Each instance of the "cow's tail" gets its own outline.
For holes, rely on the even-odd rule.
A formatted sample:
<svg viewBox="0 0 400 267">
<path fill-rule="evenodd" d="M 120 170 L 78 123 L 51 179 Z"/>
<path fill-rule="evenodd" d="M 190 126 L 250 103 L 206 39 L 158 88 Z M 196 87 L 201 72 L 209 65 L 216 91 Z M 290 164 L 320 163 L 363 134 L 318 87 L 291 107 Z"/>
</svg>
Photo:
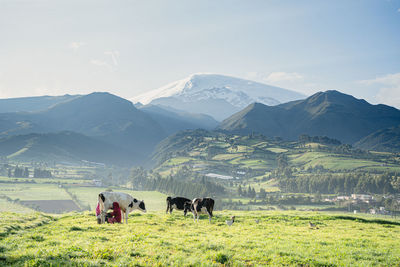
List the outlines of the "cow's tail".
<svg viewBox="0 0 400 267">
<path fill-rule="evenodd" d="M 212 211 L 213 213 L 214 205 L 215 201 L 213 199 L 209 199 L 211 200 L 210 203 L 211 201 L 210 206 L 210 215 L 213 216 Z"/>
<path fill-rule="evenodd" d="M 171 206 L 170 202 L 172 198 L 169 196 L 168 196 L 166 200 L 167 204 L 167 207 L 166 212 L 167 214 L 170 209 L 170 205 Z"/>
</svg>

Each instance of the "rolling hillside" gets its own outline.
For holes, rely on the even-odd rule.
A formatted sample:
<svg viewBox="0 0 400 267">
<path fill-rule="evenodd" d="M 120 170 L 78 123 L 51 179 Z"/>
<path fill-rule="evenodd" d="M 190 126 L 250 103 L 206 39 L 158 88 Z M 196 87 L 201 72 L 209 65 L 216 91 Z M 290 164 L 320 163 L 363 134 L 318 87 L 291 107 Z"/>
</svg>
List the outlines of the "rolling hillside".
<svg viewBox="0 0 400 267">
<path fill-rule="evenodd" d="M 386 105 L 372 105 L 365 101 L 336 91 L 326 91 L 317 93 L 304 100 L 295 101 L 275 106 L 268 106 L 258 103 L 251 104 L 243 110 L 231 116 L 220 124 L 219 129 L 229 133 L 242 134 L 258 133 L 271 137 L 277 136 L 289 140 L 297 140 L 300 135 L 305 134 L 316 136 L 326 136 L 337 139 L 345 143 L 354 143 L 375 131 L 400 124 L 400 110 Z"/>
<path fill-rule="evenodd" d="M 169 137 L 161 142 L 153 156 L 154 164 L 153 173 L 158 173 L 164 177 L 174 176 L 178 179 L 186 179 L 197 174 L 203 174 L 226 186 L 233 195 L 237 195 L 238 185 L 246 186 L 250 184 L 256 188 L 264 188 L 267 192 L 281 190 L 288 192 L 315 193 L 368 193 L 397 192 L 400 188 L 396 186 L 396 175 L 400 170 L 400 161 L 396 155 L 389 153 L 372 153 L 353 148 L 349 145 L 339 143 L 335 140 L 324 137 L 311 139 L 307 141 L 283 141 L 278 138 L 270 138 L 260 135 L 229 135 L 214 131 L 195 130 L 197 131 L 185 131 Z M 184 175 L 189 170 L 194 173 L 191 175 Z"/>
<path fill-rule="evenodd" d="M 366 150 L 371 150 L 389 152 L 400 152 L 400 125 L 398 126 L 385 129 L 379 130 L 365 137 L 356 143 L 355 146 Z"/>
<path fill-rule="evenodd" d="M 36 134 L 19 135 L 2 138 L 0 140 L 0 155 L 10 160 L 15 160 L 28 162 L 33 159 L 37 161 L 58 162 L 80 164 L 83 160 L 92 162 L 122 165 L 129 165 L 137 163 L 137 156 L 134 151 L 129 151 L 93 138 L 72 132 L 62 132 L 58 133 Z"/>
</svg>

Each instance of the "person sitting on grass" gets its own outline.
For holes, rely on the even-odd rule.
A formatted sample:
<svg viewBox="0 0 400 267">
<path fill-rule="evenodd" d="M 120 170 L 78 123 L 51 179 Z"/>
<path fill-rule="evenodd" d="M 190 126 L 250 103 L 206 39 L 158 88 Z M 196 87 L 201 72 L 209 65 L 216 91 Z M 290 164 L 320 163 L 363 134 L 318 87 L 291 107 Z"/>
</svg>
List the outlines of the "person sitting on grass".
<svg viewBox="0 0 400 267">
<path fill-rule="evenodd" d="M 112 223 L 110 224 L 117 223 L 121 223 L 122 216 L 121 215 L 121 210 L 119 206 L 118 202 L 113 202 L 113 211 L 108 219 L 108 223 Z"/>
<path fill-rule="evenodd" d="M 98 202 L 96 209 L 96 213 L 97 223 L 99 224 L 103 223 L 101 221 L 101 216 L 100 205 Z M 112 213 L 110 212 L 105 214 L 105 222 L 109 223 L 109 218 L 110 220 L 113 216 L 111 215 L 115 212 Z M 118 209 L 119 207 L 118 203 L 114 202 L 118 205 Z M 121 219 L 120 220 L 121 222 Z"/>
</svg>

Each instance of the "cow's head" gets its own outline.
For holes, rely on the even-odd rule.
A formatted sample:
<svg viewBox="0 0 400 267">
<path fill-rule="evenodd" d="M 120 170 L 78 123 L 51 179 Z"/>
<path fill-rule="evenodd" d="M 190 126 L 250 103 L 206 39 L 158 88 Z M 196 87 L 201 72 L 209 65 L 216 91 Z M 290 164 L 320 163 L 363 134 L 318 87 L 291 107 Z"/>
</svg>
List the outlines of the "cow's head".
<svg viewBox="0 0 400 267">
<path fill-rule="evenodd" d="M 187 212 L 192 210 L 192 203 L 190 202 L 185 202 L 184 205 L 184 216 L 186 216 Z"/>
<path fill-rule="evenodd" d="M 138 200 L 135 198 L 133 198 L 133 199 L 129 205 L 128 206 L 128 213 L 129 213 L 134 210 L 136 209 L 140 210 L 145 213 L 146 213 L 146 210 L 145 205 L 143 200 Z"/>
<path fill-rule="evenodd" d="M 142 200 L 139 202 L 138 209 L 140 210 L 145 213 L 146 213 L 146 210 L 144 200 Z"/>
</svg>

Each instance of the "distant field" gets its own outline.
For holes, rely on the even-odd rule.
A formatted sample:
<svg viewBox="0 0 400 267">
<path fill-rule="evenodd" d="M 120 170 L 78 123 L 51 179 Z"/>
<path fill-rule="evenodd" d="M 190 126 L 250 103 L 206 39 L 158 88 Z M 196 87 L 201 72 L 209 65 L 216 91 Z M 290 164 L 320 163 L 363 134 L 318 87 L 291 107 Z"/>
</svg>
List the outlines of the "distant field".
<svg viewBox="0 0 400 267">
<path fill-rule="evenodd" d="M 174 158 L 169 160 L 164 163 L 164 165 L 168 166 L 170 165 L 174 166 L 172 165 L 178 165 L 184 163 L 185 163 L 191 160 L 191 158 L 187 157 L 176 157 L 178 158 Z"/>
<path fill-rule="evenodd" d="M 10 202 L 2 198 L 0 198 L 0 212 L 9 212 L 24 213 L 28 213 L 33 212 L 33 210 L 22 205 Z"/>
<path fill-rule="evenodd" d="M 54 199 L 61 200 L 71 200 L 70 196 L 61 188 L 56 184 L 22 184 L 4 183 L 0 183 L 0 195 L 5 195 L 13 199 L 28 200 L 50 200 Z"/>
<path fill-rule="evenodd" d="M 60 183 L 64 184 L 69 183 L 86 183 L 91 182 L 91 180 L 75 178 L 27 178 L 15 178 L 11 177 L 0 176 L 0 181 L 3 182 L 7 182 L 11 183 L 16 182 L 29 182 L 33 180 L 37 183 Z M 1 188 L 1 184 L 0 182 L 0 186 Z"/>
<path fill-rule="evenodd" d="M 320 165 L 327 169 L 336 170 L 340 170 L 344 169 L 351 170 L 363 168 L 371 168 L 375 169 L 381 167 L 382 163 L 374 161 L 368 160 L 359 159 L 332 154 L 320 152 L 305 152 L 307 153 L 297 154 L 289 156 L 293 164 L 301 164 L 305 167 L 315 167 L 316 165 Z M 399 166 L 395 166 L 393 167 L 399 168 Z"/>
<path fill-rule="evenodd" d="M 205 217 L 195 224 L 190 216 L 185 218 L 179 212 L 168 216 L 164 212 L 136 213 L 130 215 L 128 225 L 119 224 L 113 225 L 97 225 L 94 215 L 87 213 L 75 213 L 54 217 L 47 217 L 40 214 L 20 215 L 5 213 L 0 218 L 0 260 L 3 265 L 28 266 L 53 265 L 57 266 L 74 265 L 97 266 L 101 265 L 112 266 L 260 266 L 268 265 L 275 266 L 398 266 L 400 262 L 400 221 L 378 219 L 367 216 L 352 216 L 337 214 L 324 214 L 308 212 L 244 212 L 225 211 L 216 213 L 210 225 Z M 224 222 L 233 215 L 237 216 L 235 223 L 230 227 Z M 319 228 L 309 228 L 308 221 L 313 222 Z"/>
</svg>

